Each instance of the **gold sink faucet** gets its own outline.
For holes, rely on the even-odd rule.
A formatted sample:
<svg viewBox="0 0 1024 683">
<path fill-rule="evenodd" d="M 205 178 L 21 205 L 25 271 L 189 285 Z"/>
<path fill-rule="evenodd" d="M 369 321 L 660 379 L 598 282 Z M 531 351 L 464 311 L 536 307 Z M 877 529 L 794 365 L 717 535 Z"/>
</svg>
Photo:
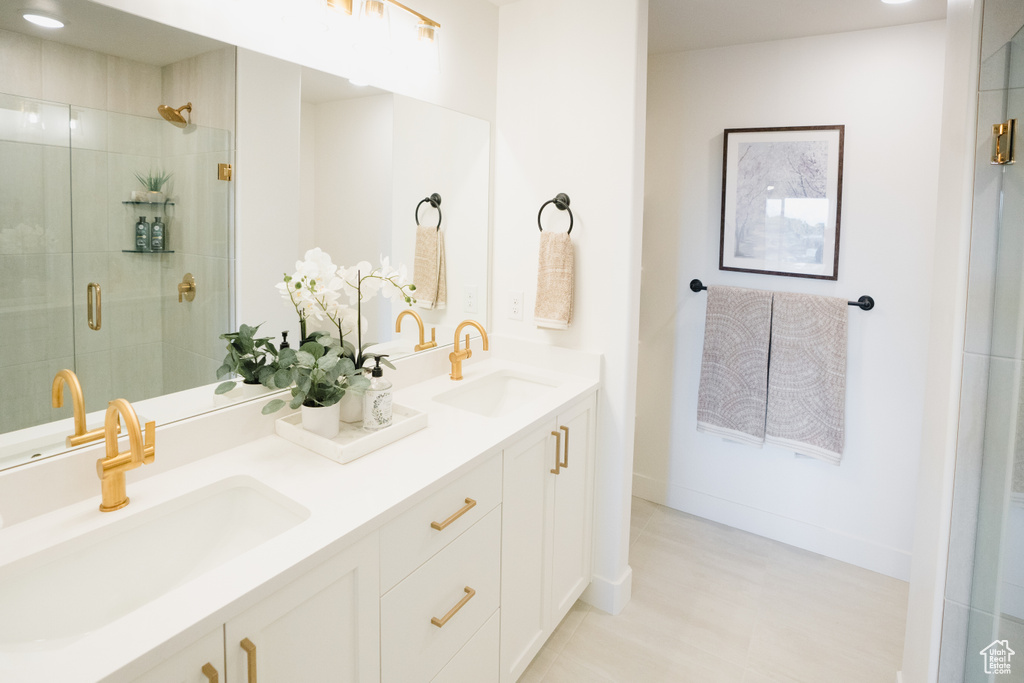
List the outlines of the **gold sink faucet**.
<svg viewBox="0 0 1024 683">
<path fill-rule="evenodd" d="M 401 322 L 404 316 L 411 315 L 416 321 L 418 326 L 419 344 L 414 347 L 414 351 L 418 352 L 424 350 L 436 347 L 437 345 L 435 340 L 436 328 L 431 327 L 431 342 L 425 342 L 424 322 L 418 313 L 411 309 L 405 309 L 399 313 L 396 319 L 395 332 L 400 334 Z"/>
<path fill-rule="evenodd" d="M 145 443 L 135 410 L 126 399 L 117 399 L 109 403 L 105 418 L 104 434 L 106 441 L 106 456 L 97 461 L 97 472 L 101 480 L 102 501 L 99 510 L 105 512 L 119 509 L 130 503 L 127 495 L 125 473 L 142 465 L 152 463 L 155 458 L 155 422 L 148 422 L 145 426 Z M 129 437 L 129 451 L 119 452 L 117 435 L 122 417 Z"/>
<path fill-rule="evenodd" d="M 454 350 L 449 356 L 451 363 L 451 369 L 450 378 L 453 380 L 462 380 L 462 361 L 472 357 L 472 352 L 470 348 L 470 338 L 467 332 L 465 342 L 465 349 L 460 350 L 459 344 L 462 331 L 466 326 L 473 326 L 482 334 L 483 349 L 488 351 L 488 337 L 486 332 L 481 324 L 473 320 L 464 320 L 455 330 Z"/>
<path fill-rule="evenodd" d="M 90 431 L 86 430 L 86 414 L 82 387 L 75 373 L 68 369 L 62 369 L 56 375 L 52 384 L 51 399 L 52 407 L 57 408 L 64 407 L 64 389 L 65 383 L 71 395 L 74 421 L 74 434 L 67 437 L 65 441 L 68 447 L 74 447 L 102 439 L 104 435 L 104 428 L 98 428 Z"/>
</svg>

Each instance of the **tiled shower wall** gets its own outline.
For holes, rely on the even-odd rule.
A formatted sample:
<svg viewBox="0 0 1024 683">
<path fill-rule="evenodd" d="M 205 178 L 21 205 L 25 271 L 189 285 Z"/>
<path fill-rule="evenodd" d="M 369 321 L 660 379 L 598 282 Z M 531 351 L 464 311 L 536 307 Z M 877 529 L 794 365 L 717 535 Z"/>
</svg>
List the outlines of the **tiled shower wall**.
<svg viewBox="0 0 1024 683">
<path fill-rule="evenodd" d="M 63 125 L 50 125 L 51 140 L 0 141 L 0 287 L 0 324 L 10 348 L 20 350 L 0 361 L 5 390 L 0 397 L 0 433 L 68 416 L 68 408 L 50 409 L 49 381 L 62 366 L 76 369 L 84 388 L 88 411 L 100 409 L 118 395 L 133 401 L 213 381 L 224 350 L 216 336 L 227 329 L 231 185 L 216 180 L 216 163 L 232 161 L 234 107 L 234 49 L 229 47 L 161 68 L 0 30 L 0 93 L 64 103 Z M 168 193 L 175 203 L 168 222 L 168 247 L 175 254 L 123 254 L 134 246 L 132 227 L 139 214 L 153 220 L 149 207 L 124 206 L 131 190 L 139 188 L 133 173 L 167 169 L 175 174 Z M 161 120 L 155 107 L 163 102 L 175 107 L 192 100 L 194 126 L 180 130 Z M 103 324 L 99 332 L 87 328 L 85 291 L 89 281 L 102 284 Z M 199 291 L 194 302 L 178 304 L 176 286 L 186 271 L 195 274 Z M 67 151 L 68 110 L 74 123 L 70 158 Z"/>
</svg>

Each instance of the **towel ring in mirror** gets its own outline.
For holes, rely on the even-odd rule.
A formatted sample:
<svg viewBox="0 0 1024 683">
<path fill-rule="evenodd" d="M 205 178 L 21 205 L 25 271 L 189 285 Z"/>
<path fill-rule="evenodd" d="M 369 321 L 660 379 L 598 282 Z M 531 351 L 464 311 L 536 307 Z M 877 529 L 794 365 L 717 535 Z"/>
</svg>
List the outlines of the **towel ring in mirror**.
<svg viewBox="0 0 1024 683">
<path fill-rule="evenodd" d="M 416 225 L 419 225 L 418 213 L 420 208 L 424 203 L 428 203 L 438 211 L 438 217 L 437 230 L 439 230 L 442 219 L 442 216 L 440 206 L 442 200 L 440 195 L 437 193 L 433 193 L 428 197 L 423 199 L 416 205 L 415 216 Z"/>
<path fill-rule="evenodd" d="M 541 215 L 545 207 L 550 204 L 554 204 L 556 208 L 562 211 L 568 211 L 570 219 L 570 223 L 567 234 L 571 234 L 574 220 L 572 211 L 569 207 L 570 199 L 565 193 L 559 193 L 555 198 L 544 203 L 540 208 L 537 220 L 540 231 L 543 232 L 543 228 L 541 224 Z"/>
</svg>

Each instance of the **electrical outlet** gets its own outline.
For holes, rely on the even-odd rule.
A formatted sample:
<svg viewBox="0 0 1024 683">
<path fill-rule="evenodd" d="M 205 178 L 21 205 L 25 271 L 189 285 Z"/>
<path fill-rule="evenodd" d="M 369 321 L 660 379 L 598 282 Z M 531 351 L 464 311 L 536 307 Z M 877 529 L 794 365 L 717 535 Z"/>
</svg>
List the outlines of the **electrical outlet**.
<svg viewBox="0 0 1024 683">
<path fill-rule="evenodd" d="M 515 320 L 523 320 L 523 291 L 509 291 L 509 301 L 508 318 Z"/>
<path fill-rule="evenodd" d="M 478 300 L 478 287 L 475 285 L 466 285 L 464 288 L 464 313 L 470 314 L 474 314 L 478 312 L 477 302 Z"/>
</svg>

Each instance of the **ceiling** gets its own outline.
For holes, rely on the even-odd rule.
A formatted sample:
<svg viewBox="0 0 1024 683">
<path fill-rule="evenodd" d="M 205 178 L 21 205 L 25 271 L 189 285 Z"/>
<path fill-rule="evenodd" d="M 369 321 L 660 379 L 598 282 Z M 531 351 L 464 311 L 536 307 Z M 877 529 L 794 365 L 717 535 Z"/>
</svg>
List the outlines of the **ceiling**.
<svg viewBox="0 0 1024 683">
<path fill-rule="evenodd" d="M 701 49 L 893 26 L 942 19 L 946 13 L 946 0 L 915 0 L 899 5 L 885 4 L 879 0 L 650 0 L 648 53 L 653 54 Z"/>
<path fill-rule="evenodd" d="M 649 54 L 655 54 L 719 47 L 893 26 L 942 19 L 946 16 L 946 0 L 916 0 L 898 5 L 885 4 L 879 0 L 649 0 Z M 505 5 L 517 0 L 489 0 L 497 6 Z"/>
<path fill-rule="evenodd" d="M 0 28 L 156 66 L 163 66 L 225 46 L 221 42 L 206 38 L 84 0 L 0 0 Z M 45 29 L 33 25 L 22 19 L 21 12 L 27 9 L 33 9 L 59 18 L 65 22 L 65 27 L 60 29 Z"/>
</svg>

